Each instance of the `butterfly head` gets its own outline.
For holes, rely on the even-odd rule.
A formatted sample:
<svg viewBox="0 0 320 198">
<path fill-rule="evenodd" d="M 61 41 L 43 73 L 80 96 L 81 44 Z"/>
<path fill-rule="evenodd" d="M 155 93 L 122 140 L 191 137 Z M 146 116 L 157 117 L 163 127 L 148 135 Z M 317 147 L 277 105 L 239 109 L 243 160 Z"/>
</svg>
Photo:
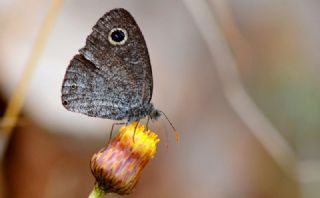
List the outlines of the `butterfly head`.
<svg viewBox="0 0 320 198">
<path fill-rule="evenodd" d="M 149 115 L 151 119 L 155 119 L 156 120 L 161 116 L 161 112 L 159 110 L 155 109 L 153 109 Z"/>
</svg>

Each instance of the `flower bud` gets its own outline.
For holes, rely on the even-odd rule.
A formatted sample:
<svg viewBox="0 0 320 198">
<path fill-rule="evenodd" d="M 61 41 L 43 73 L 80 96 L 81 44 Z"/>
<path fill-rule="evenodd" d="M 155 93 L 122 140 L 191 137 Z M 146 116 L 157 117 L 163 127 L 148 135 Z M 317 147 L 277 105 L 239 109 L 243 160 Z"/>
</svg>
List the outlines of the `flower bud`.
<svg viewBox="0 0 320 198">
<path fill-rule="evenodd" d="M 156 151 L 156 144 L 160 141 L 157 135 L 153 132 L 149 130 L 145 132 L 144 125 L 137 122 L 132 123 L 121 127 L 119 131 L 111 141 L 109 145 L 94 154 L 91 160 L 91 170 L 96 179 L 96 185 L 95 189 L 105 193 L 113 192 L 122 195 L 131 193 L 138 182 L 141 172 L 150 159 L 153 157 Z"/>
</svg>

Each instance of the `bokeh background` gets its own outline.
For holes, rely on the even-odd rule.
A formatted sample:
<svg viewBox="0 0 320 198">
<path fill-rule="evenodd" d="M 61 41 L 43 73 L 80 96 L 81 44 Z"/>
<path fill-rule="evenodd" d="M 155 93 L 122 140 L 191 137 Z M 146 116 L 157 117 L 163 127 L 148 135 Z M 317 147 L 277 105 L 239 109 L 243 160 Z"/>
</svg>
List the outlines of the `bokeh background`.
<svg viewBox="0 0 320 198">
<path fill-rule="evenodd" d="M 1 115 L 0 138 L 0 197 L 21 198 L 27 197 L 42 198 L 87 197 L 93 186 L 94 180 L 89 168 L 90 156 L 105 145 L 113 121 L 88 117 L 65 110 L 61 104 L 60 95 L 61 84 L 69 61 L 85 43 L 85 39 L 95 22 L 107 11 L 116 7 L 124 7 L 132 13 L 144 34 L 150 53 L 154 78 L 153 104 L 167 114 L 182 136 L 180 142 L 176 143 L 172 130 L 165 119 L 149 124 L 162 138 L 156 156 L 147 166 L 135 191 L 127 197 L 222 198 L 320 198 L 320 91 L 319 87 L 320 61 L 320 2 L 316 0 L 172 0 L 107 0 L 0 0 L 0 111 Z M 21 110 L 12 97 L 17 93 L 23 104 Z M 8 116 L 8 104 L 17 110 L 18 115 Z M 23 91 L 17 92 L 17 87 L 22 87 Z M 111 194 L 106 197 L 121 197 Z"/>
</svg>

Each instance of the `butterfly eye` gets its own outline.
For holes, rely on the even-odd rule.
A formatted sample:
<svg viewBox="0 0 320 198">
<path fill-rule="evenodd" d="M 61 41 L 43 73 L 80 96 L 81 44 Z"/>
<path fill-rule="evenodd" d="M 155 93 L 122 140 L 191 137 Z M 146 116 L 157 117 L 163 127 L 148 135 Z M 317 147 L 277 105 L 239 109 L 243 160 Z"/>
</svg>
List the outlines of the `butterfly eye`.
<svg viewBox="0 0 320 198">
<path fill-rule="evenodd" d="M 115 28 L 113 29 L 109 32 L 109 34 L 108 39 L 111 44 L 116 45 L 122 45 L 127 41 L 128 37 L 127 31 L 121 28 Z"/>
</svg>

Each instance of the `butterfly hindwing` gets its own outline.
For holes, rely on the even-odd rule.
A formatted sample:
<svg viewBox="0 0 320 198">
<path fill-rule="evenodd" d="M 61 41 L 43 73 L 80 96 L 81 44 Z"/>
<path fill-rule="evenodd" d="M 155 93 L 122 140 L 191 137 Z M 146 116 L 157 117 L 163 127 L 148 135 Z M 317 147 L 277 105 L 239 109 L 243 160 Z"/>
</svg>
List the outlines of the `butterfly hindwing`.
<svg viewBox="0 0 320 198">
<path fill-rule="evenodd" d="M 127 103 L 132 101 L 128 101 L 130 91 L 123 91 L 127 88 L 125 84 L 119 85 L 118 83 L 116 91 L 113 87 L 113 83 L 106 80 L 105 73 L 95 67 L 91 62 L 87 60 L 81 55 L 76 55 L 71 61 L 66 72 L 64 81 L 62 87 L 62 101 L 64 106 L 71 111 L 85 114 L 89 116 L 107 118 L 117 120 L 124 119 L 128 110 Z"/>
</svg>

